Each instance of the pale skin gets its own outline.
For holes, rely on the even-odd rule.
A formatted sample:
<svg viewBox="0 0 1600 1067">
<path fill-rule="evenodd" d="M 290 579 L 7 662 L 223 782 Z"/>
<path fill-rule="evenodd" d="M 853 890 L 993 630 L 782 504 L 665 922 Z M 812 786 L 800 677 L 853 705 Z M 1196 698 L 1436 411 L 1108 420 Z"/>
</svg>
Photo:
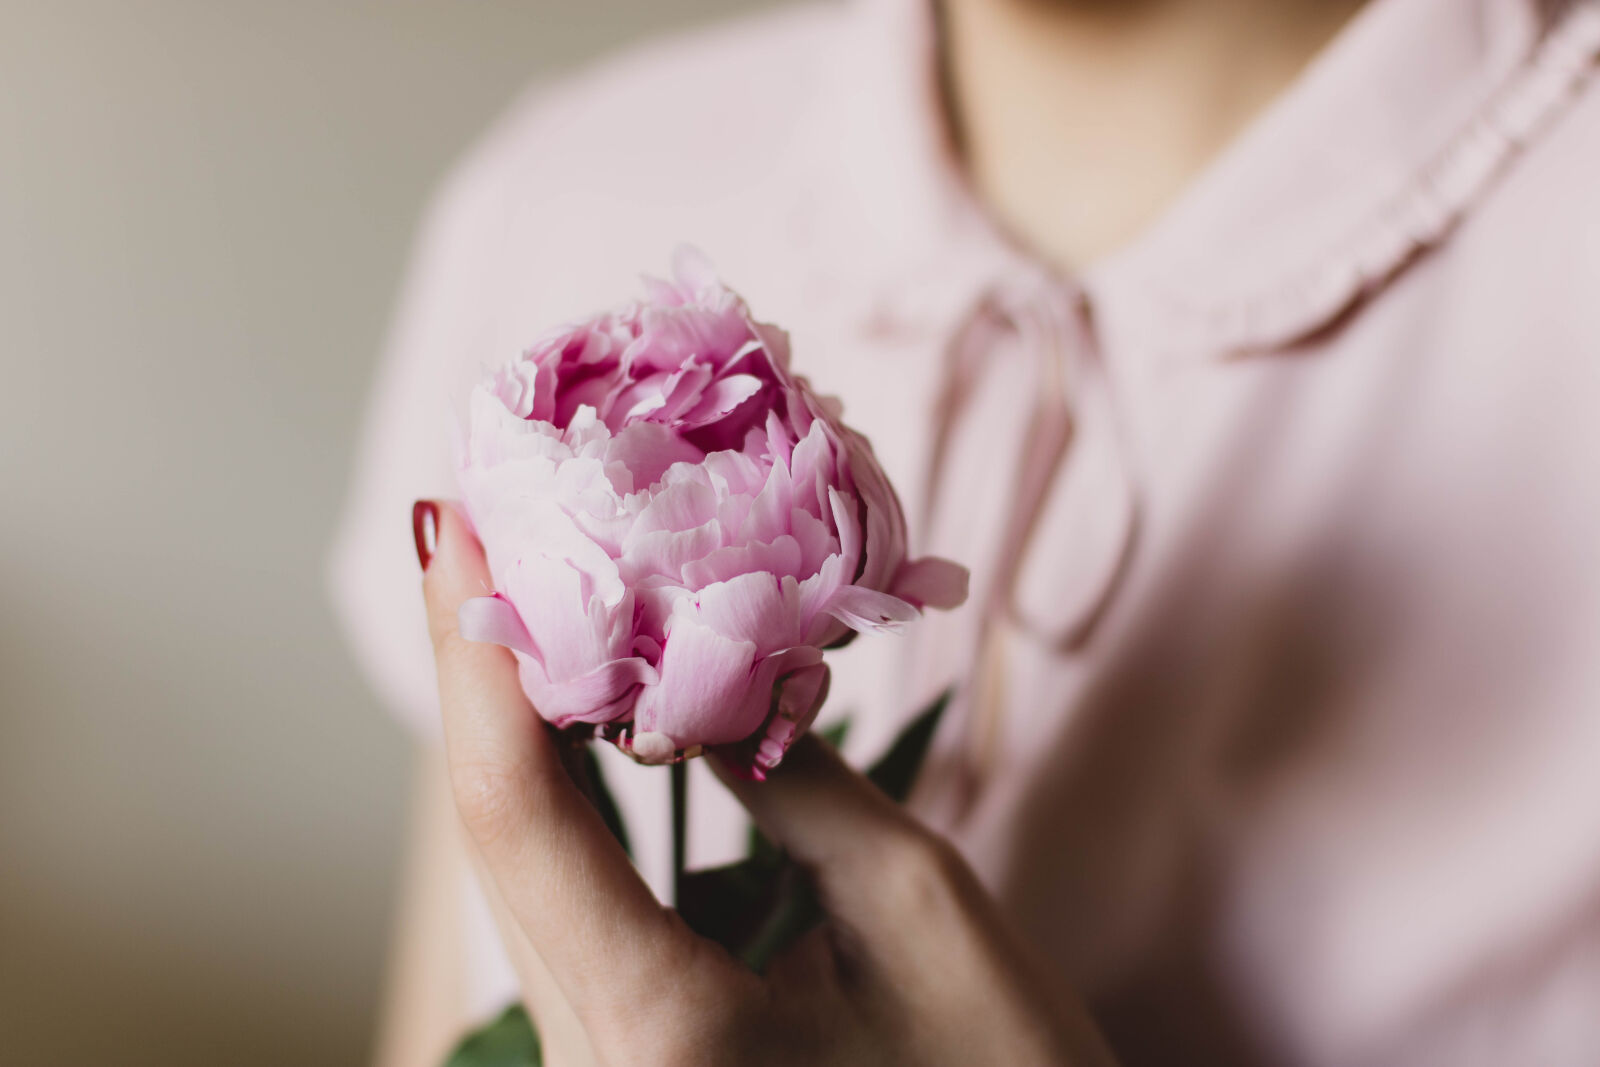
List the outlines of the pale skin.
<svg viewBox="0 0 1600 1067">
<path fill-rule="evenodd" d="M 804 738 L 763 784 L 720 775 L 759 826 L 810 871 L 830 918 L 757 975 L 717 945 L 699 937 L 655 898 L 566 769 L 558 745 L 521 690 L 514 658 L 504 648 L 462 640 L 457 631 L 457 608 L 490 580 L 481 550 L 465 522 L 445 506 L 423 585 L 439 677 L 449 788 L 467 843 L 551 1064 L 735 1065 L 750 1064 L 966 1065 L 977 1062 L 1102 1067 L 1113 1062 L 1081 1006 L 1022 948 L 957 852 L 894 804 L 818 739 Z"/>
<path fill-rule="evenodd" d="M 813 868 L 831 919 L 760 979 L 690 932 L 650 894 L 564 771 L 517 682 L 509 652 L 455 637 L 455 608 L 489 584 L 475 541 L 447 508 L 442 508 L 437 551 L 425 574 L 424 590 L 438 657 L 447 752 L 421 751 L 411 844 L 376 1060 L 379 1067 L 436 1067 L 461 1034 L 473 1026 L 462 950 L 466 872 L 477 872 L 553 1067 L 619 1063 L 1111 1064 L 1074 992 L 1052 986 L 1049 967 L 1031 960 L 955 850 L 882 798 L 820 741 L 804 741 L 765 785 L 724 780 L 760 826 Z M 951 86 L 950 117 L 974 191 L 1018 241 L 1065 270 L 1078 269 L 1134 239 L 1345 22 L 1360 0 L 946 0 L 946 68 Z"/>
</svg>

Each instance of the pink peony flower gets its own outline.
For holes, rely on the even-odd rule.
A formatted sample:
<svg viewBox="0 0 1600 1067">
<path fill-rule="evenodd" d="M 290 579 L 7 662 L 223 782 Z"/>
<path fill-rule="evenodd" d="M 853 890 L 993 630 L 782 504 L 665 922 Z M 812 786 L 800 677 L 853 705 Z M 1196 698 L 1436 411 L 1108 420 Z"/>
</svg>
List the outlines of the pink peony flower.
<svg viewBox="0 0 1600 1067">
<path fill-rule="evenodd" d="M 515 650 L 525 691 L 542 716 L 559 727 L 590 723 L 641 762 L 671 762 L 714 746 L 755 777 L 763 776 L 814 718 L 829 686 L 822 650 L 860 631 L 897 629 L 925 607 L 953 607 L 966 598 L 966 571 L 947 560 L 906 558 L 906 528 L 900 504 L 865 439 L 842 425 L 838 402 L 817 397 L 804 379 L 791 374 L 785 333 L 751 319 L 743 300 L 720 284 L 698 253 L 680 250 L 672 283 L 648 281 L 650 299 L 558 330 L 474 390 L 459 466 L 461 496 L 486 552 L 496 591 L 461 607 L 462 634 Z"/>
</svg>

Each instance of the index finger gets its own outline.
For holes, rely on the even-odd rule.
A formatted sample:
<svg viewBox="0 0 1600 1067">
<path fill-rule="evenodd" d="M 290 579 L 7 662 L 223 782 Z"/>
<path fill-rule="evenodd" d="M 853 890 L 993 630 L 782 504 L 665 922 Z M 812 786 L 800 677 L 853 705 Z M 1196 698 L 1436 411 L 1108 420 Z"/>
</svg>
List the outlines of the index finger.
<svg viewBox="0 0 1600 1067">
<path fill-rule="evenodd" d="M 437 664 L 441 709 L 454 798 L 467 830 L 508 908 L 577 1010 L 605 1008 L 633 995 L 643 982 L 660 990 L 662 977 L 678 966 L 697 939 L 655 899 L 596 811 L 570 779 L 547 727 L 522 692 L 516 660 L 507 648 L 463 639 L 457 616 L 462 603 L 493 588 L 482 551 L 464 520 L 449 507 L 436 507 L 437 549 L 425 567 L 423 586 Z"/>
</svg>

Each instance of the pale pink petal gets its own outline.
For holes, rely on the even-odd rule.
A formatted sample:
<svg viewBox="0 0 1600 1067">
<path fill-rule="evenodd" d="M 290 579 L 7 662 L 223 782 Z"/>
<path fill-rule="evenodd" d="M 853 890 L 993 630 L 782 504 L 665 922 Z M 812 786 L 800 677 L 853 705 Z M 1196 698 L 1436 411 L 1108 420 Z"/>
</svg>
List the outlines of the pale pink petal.
<svg viewBox="0 0 1600 1067">
<path fill-rule="evenodd" d="M 863 438 L 848 433 L 851 454 L 849 467 L 857 482 L 857 490 L 865 509 L 865 562 L 857 579 L 860 583 L 876 588 L 884 588 L 904 558 L 906 537 L 905 521 L 897 498 Z"/>
<path fill-rule="evenodd" d="M 638 536 L 631 530 L 625 543 L 624 552 L 618 563 L 624 582 L 634 583 L 652 574 L 683 581 L 685 565 L 703 558 L 723 546 L 723 530 L 715 519 L 689 530 L 656 530 Z"/>
<path fill-rule="evenodd" d="M 584 675 L 562 682 L 551 682 L 535 660 L 523 660 L 521 675 L 525 691 L 542 717 L 559 727 L 564 727 L 577 723 L 600 723 L 612 721 L 629 710 L 640 687 L 653 685 L 659 680 L 658 672 L 643 658 L 632 657 L 605 662 Z"/>
<path fill-rule="evenodd" d="M 768 723 L 765 735 L 758 744 L 751 769 L 753 778 L 760 780 L 779 764 L 793 742 L 810 728 L 826 699 L 831 679 L 828 665 L 820 663 L 794 671 L 781 679 L 777 710 Z"/>
<path fill-rule="evenodd" d="M 749 512 L 739 530 L 740 540 L 768 542 L 790 532 L 789 516 L 792 502 L 791 484 L 788 471 L 782 464 L 772 466 L 765 486 L 752 502 Z"/>
<path fill-rule="evenodd" d="M 670 428 L 656 423 L 645 422 L 627 425 L 614 436 L 606 451 L 607 464 L 620 463 L 632 476 L 631 484 L 626 487 L 617 486 L 618 493 L 647 489 L 659 481 L 667 470 L 675 463 L 697 463 L 705 456 L 699 449 L 685 441 Z"/>
<path fill-rule="evenodd" d="M 788 466 L 794 444 L 794 439 L 777 411 L 768 411 L 765 424 L 765 439 L 769 463 Z"/>
<path fill-rule="evenodd" d="M 803 639 L 809 644 L 826 644 L 821 635 L 826 631 L 835 630 L 842 625 L 833 619 L 828 610 L 838 591 L 849 583 L 850 578 L 847 568 L 851 565 L 843 554 L 828 557 L 814 574 L 800 582 L 801 616 L 807 628 Z"/>
<path fill-rule="evenodd" d="M 859 501 L 830 486 L 829 492 L 830 508 L 843 557 L 853 572 L 848 576 L 853 580 L 862 563 L 862 539 L 860 522 L 858 517 Z"/>
<path fill-rule="evenodd" d="M 770 357 L 760 339 L 751 338 L 721 365 L 721 370 L 725 374 L 738 370 L 747 369 L 765 381 L 773 376 Z M 740 368 L 745 363 L 751 364 L 748 368 Z"/>
<path fill-rule="evenodd" d="M 722 287 L 709 256 L 696 246 L 685 243 L 675 246 L 672 255 L 672 269 L 674 281 L 683 292 L 697 294 Z"/>
<path fill-rule="evenodd" d="M 614 384 L 612 391 L 602 403 L 600 410 L 606 413 L 610 424 L 614 426 L 623 426 L 629 418 L 637 418 L 665 405 L 665 386 L 672 376 L 668 370 L 662 370 L 647 374 L 637 379 L 623 378 Z"/>
<path fill-rule="evenodd" d="M 700 744 L 730 743 L 746 737 L 760 725 L 764 712 L 750 719 L 747 700 L 756 650 L 752 642 L 730 640 L 681 611 L 674 615 L 662 655 L 659 682 L 642 690 L 635 711 L 635 731 L 665 733 L 679 747 Z"/>
<path fill-rule="evenodd" d="M 537 656 L 531 637 L 512 604 L 499 594 L 475 597 L 465 600 L 458 609 L 458 630 L 461 637 L 467 641 L 497 644 L 531 656 Z"/>
<path fill-rule="evenodd" d="M 680 416 L 681 425 L 691 428 L 700 426 L 720 419 L 761 390 L 764 383 L 752 375 L 737 374 L 719 379 L 705 388 L 695 405 Z"/>
<path fill-rule="evenodd" d="M 841 546 L 825 522 L 806 511 L 797 509 L 791 512 L 789 519 L 793 537 L 799 550 L 799 562 L 796 569 L 790 572 L 798 575 L 815 573 L 824 559 L 841 551 Z"/>
<path fill-rule="evenodd" d="M 757 663 L 741 717 L 759 723 L 758 731 L 736 742 L 722 745 L 721 752 L 735 770 L 748 777 L 760 778 L 793 739 L 814 717 L 826 692 L 826 676 L 813 673 L 822 665 L 822 652 L 813 646 L 798 646 L 778 651 Z M 760 761 L 760 750 L 774 730 L 777 734 L 774 745 L 768 745 L 766 768 Z M 792 679 L 796 684 L 792 693 L 786 689 Z"/>
<path fill-rule="evenodd" d="M 687 364 L 671 374 L 662 392 L 663 402 L 647 413 L 650 420 L 660 422 L 678 422 L 688 410 L 697 405 L 703 394 L 713 381 L 714 372 L 711 367 L 691 357 Z M 647 414 L 641 411 L 640 418 Z"/>
<path fill-rule="evenodd" d="M 715 492 L 708 481 L 683 480 L 672 484 L 664 484 L 647 503 L 624 541 L 623 550 L 625 555 L 632 553 L 634 544 L 645 535 L 659 530 L 676 531 L 691 530 L 715 520 L 718 512 L 718 502 Z"/>
<path fill-rule="evenodd" d="M 619 612 L 631 618 L 635 594 L 627 589 L 615 605 L 608 607 L 602 599 L 584 594 L 584 577 L 568 563 L 543 556 L 529 556 L 507 570 L 501 581 L 505 595 L 516 605 L 539 658 L 552 681 L 560 682 L 584 675 L 603 662 L 625 655 L 625 643 L 614 643 L 611 621 Z"/>
<path fill-rule="evenodd" d="M 897 572 L 890 590 L 894 595 L 922 608 L 952 609 L 966 601 L 968 593 L 969 575 L 967 568 L 948 560 L 936 557 L 926 557 L 903 563 Z"/>
<path fill-rule="evenodd" d="M 914 606 L 894 596 L 858 585 L 848 585 L 837 589 L 824 610 L 857 631 L 895 632 L 918 617 L 919 612 Z"/>
<path fill-rule="evenodd" d="M 716 308 L 685 307 L 647 307 L 641 314 L 641 335 L 622 353 L 623 364 L 640 368 L 642 373 L 659 370 L 675 371 L 694 357 L 708 360 L 718 367 L 741 349 L 750 336 L 750 327 L 743 319 Z"/>
<path fill-rule="evenodd" d="M 760 656 L 766 656 L 801 641 L 803 624 L 799 583 L 791 577 L 781 579 L 769 572 L 758 571 L 740 575 L 732 579 L 707 586 L 699 592 L 699 617 L 702 622 L 727 638 L 752 642 Z"/>
<path fill-rule="evenodd" d="M 760 571 L 779 576 L 799 576 L 816 568 L 806 567 L 800 543 L 793 537 L 785 534 L 770 543 L 740 544 L 720 548 L 684 566 L 682 572 L 684 583 L 696 590 L 749 572 Z"/>
<path fill-rule="evenodd" d="M 635 632 L 656 645 L 657 653 L 652 659 L 659 663 L 660 647 L 664 641 L 668 622 L 672 617 L 679 601 L 688 601 L 692 606 L 694 594 L 675 580 L 658 576 L 642 579 L 634 589 L 637 610 L 634 622 Z"/>
<path fill-rule="evenodd" d="M 836 478 L 834 445 L 821 422 L 813 424 L 810 432 L 794 448 L 789 465 L 795 506 L 820 519 L 827 515 L 829 504 L 828 491 Z"/>
<path fill-rule="evenodd" d="M 685 293 L 674 283 L 645 274 L 641 279 L 649 303 L 670 306 L 679 306 L 685 301 Z"/>
<path fill-rule="evenodd" d="M 766 480 L 766 468 L 771 465 L 760 463 L 749 455 L 734 450 L 724 450 L 707 454 L 704 459 L 703 466 L 713 486 L 719 494 L 747 494 L 751 496 L 760 491 Z"/>
<path fill-rule="evenodd" d="M 752 322 L 750 328 L 760 341 L 774 367 L 779 373 L 787 374 L 790 356 L 789 336 L 785 331 L 771 324 Z"/>
</svg>

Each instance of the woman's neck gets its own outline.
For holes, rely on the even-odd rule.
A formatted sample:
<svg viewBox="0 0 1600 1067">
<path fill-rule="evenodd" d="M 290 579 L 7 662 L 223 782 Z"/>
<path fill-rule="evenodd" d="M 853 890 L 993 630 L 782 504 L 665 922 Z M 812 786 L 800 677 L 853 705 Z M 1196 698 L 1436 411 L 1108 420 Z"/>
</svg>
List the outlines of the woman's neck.
<svg viewBox="0 0 1600 1067">
<path fill-rule="evenodd" d="M 1126 244 L 1159 215 L 1189 181 L 1258 111 L 1286 86 L 1361 4 L 1356 0 L 943 0 L 944 68 L 953 129 L 975 189 L 1001 223 L 1032 248 L 1062 268 L 1080 267 Z"/>
</svg>

